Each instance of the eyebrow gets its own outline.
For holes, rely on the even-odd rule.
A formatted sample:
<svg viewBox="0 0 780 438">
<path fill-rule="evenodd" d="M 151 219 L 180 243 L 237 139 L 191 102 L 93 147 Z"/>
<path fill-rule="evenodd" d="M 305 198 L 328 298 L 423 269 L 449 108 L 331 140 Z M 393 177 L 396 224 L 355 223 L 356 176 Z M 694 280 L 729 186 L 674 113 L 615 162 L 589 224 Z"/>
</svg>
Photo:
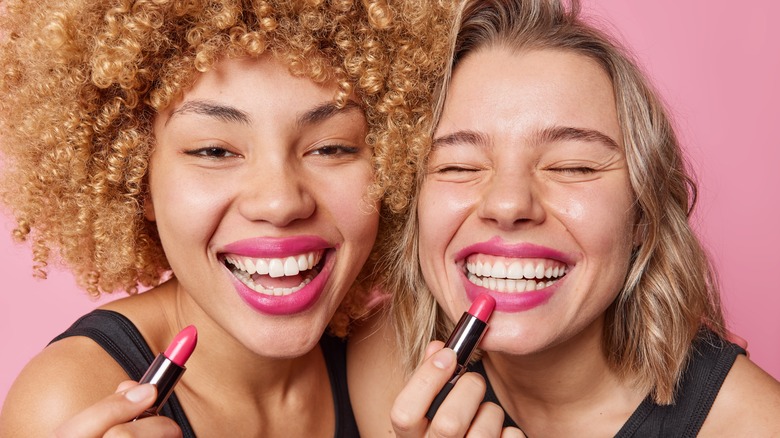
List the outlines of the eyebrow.
<svg viewBox="0 0 780 438">
<path fill-rule="evenodd" d="M 601 143 L 612 149 L 621 150 L 617 142 L 609 136 L 597 130 L 571 127 L 553 126 L 542 130 L 537 134 L 535 139 L 537 143 L 547 143 L 564 140 L 575 140 Z"/>
<path fill-rule="evenodd" d="M 457 144 L 471 144 L 477 146 L 486 146 L 490 143 L 488 137 L 484 134 L 476 131 L 466 130 L 462 130 L 440 137 L 433 139 L 431 147 L 431 151 L 435 150 L 441 147 L 454 145 Z"/>
<path fill-rule="evenodd" d="M 534 135 L 532 144 L 537 145 L 565 140 L 575 140 L 601 143 L 610 148 L 618 150 L 621 149 L 617 142 L 609 136 L 597 130 L 571 127 L 553 126 L 541 130 Z M 467 130 L 462 130 L 434 139 L 431 146 L 431 152 L 439 148 L 459 144 L 469 144 L 484 147 L 490 145 L 490 141 L 487 135 L 477 131 Z"/>
<path fill-rule="evenodd" d="M 191 113 L 212 117 L 227 122 L 234 122 L 248 125 L 251 124 L 251 118 L 248 113 L 232 106 L 220 104 L 206 100 L 194 100 L 186 102 L 179 108 L 172 112 L 165 124 L 167 124 L 176 115 Z M 325 102 L 305 112 L 296 118 L 296 124 L 299 128 L 321 122 L 340 113 L 355 110 L 360 110 L 360 106 L 353 101 L 348 101 L 343 107 L 339 107 L 333 102 Z"/>
<path fill-rule="evenodd" d="M 340 107 L 334 102 L 325 102 L 301 114 L 296 120 L 296 125 L 300 128 L 319 123 L 337 114 L 344 113 L 356 110 L 360 111 L 361 109 L 359 105 L 354 101 L 348 100 L 344 106 Z"/>
<path fill-rule="evenodd" d="M 227 122 L 234 122 L 248 125 L 252 122 L 249 114 L 232 106 L 225 105 L 206 100 L 194 100 L 185 102 L 182 106 L 172 112 L 165 124 L 167 124 L 174 116 L 183 114 L 192 113 L 215 118 Z"/>
</svg>

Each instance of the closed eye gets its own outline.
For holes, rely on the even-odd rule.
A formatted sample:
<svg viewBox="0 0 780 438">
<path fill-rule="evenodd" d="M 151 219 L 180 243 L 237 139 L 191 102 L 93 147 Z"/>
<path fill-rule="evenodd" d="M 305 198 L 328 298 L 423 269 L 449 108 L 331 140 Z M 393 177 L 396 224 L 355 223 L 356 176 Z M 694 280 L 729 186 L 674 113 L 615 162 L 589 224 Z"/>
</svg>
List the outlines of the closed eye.
<svg viewBox="0 0 780 438">
<path fill-rule="evenodd" d="M 597 169 L 589 167 L 565 167 L 561 168 L 555 168 L 549 169 L 558 173 L 569 174 L 591 174 L 597 172 Z"/>
</svg>

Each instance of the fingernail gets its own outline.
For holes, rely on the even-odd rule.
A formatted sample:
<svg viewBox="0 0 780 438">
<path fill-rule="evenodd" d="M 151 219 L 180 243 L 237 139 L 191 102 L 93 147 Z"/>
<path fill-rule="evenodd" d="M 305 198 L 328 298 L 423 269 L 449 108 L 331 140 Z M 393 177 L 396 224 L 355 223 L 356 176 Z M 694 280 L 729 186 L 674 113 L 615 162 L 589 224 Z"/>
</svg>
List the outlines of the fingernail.
<svg viewBox="0 0 780 438">
<path fill-rule="evenodd" d="M 138 403 L 139 402 L 147 399 L 153 396 L 154 389 L 151 384 L 143 384 L 132 388 L 125 393 L 126 399 L 134 403 Z"/>
<path fill-rule="evenodd" d="M 440 369 L 448 369 L 455 359 L 455 354 L 453 350 L 449 348 L 445 348 L 434 354 L 433 361 L 434 366 Z"/>
</svg>

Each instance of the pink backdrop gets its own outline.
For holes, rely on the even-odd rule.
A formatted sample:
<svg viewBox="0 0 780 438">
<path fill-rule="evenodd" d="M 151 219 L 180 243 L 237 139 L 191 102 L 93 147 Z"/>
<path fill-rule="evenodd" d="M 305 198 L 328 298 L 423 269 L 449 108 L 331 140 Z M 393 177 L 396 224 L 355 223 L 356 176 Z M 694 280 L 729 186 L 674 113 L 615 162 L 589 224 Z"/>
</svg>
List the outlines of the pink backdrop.
<svg viewBox="0 0 780 438">
<path fill-rule="evenodd" d="M 780 378 L 780 320 L 776 317 L 780 304 L 780 290 L 763 279 L 780 266 L 780 233 L 776 232 L 780 181 L 780 139 L 776 126 L 780 120 L 780 28 L 770 25 L 770 18 L 780 15 L 780 4 L 771 0 L 761 0 L 737 6 L 733 3 L 701 0 L 657 0 L 652 2 L 617 0 L 586 0 L 586 9 L 612 24 L 638 55 L 676 115 L 682 138 L 698 174 L 702 189 L 696 217 L 699 231 L 719 268 L 728 322 L 733 331 L 749 340 L 751 358 L 776 378 Z M 52 272 L 48 281 L 38 281 L 31 277 L 29 247 L 13 245 L 10 237 L 11 221 L 3 216 L 0 220 L 0 266 L 2 277 L 0 299 L 0 402 L 25 363 L 78 316 L 98 305 L 76 287 L 72 277 L 62 272 Z"/>
</svg>

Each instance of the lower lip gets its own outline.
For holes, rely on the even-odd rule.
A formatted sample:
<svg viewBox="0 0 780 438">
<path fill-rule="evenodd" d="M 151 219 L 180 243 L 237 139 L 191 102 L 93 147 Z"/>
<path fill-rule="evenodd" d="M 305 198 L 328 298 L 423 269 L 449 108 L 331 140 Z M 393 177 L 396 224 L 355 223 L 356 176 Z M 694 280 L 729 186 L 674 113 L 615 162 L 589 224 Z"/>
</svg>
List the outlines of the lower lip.
<svg viewBox="0 0 780 438">
<path fill-rule="evenodd" d="M 271 315 L 287 315 L 299 313 L 304 311 L 311 307 L 319 298 L 329 277 L 331 270 L 332 258 L 326 253 L 326 259 L 322 269 L 312 280 L 312 281 L 296 292 L 283 296 L 273 296 L 260 293 L 255 291 L 236 278 L 229 269 L 225 267 L 238 294 L 248 305 L 258 312 Z"/>
<path fill-rule="evenodd" d="M 461 273 L 462 280 L 469 300 L 473 302 L 478 297 L 483 294 L 487 294 L 494 298 L 496 302 L 495 310 L 507 313 L 528 311 L 538 307 L 546 303 L 552 296 L 558 288 L 560 283 L 563 279 L 558 280 L 550 286 L 540 290 L 514 293 L 506 293 L 494 291 L 474 284 L 469 281 L 464 274 Z"/>
</svg>

